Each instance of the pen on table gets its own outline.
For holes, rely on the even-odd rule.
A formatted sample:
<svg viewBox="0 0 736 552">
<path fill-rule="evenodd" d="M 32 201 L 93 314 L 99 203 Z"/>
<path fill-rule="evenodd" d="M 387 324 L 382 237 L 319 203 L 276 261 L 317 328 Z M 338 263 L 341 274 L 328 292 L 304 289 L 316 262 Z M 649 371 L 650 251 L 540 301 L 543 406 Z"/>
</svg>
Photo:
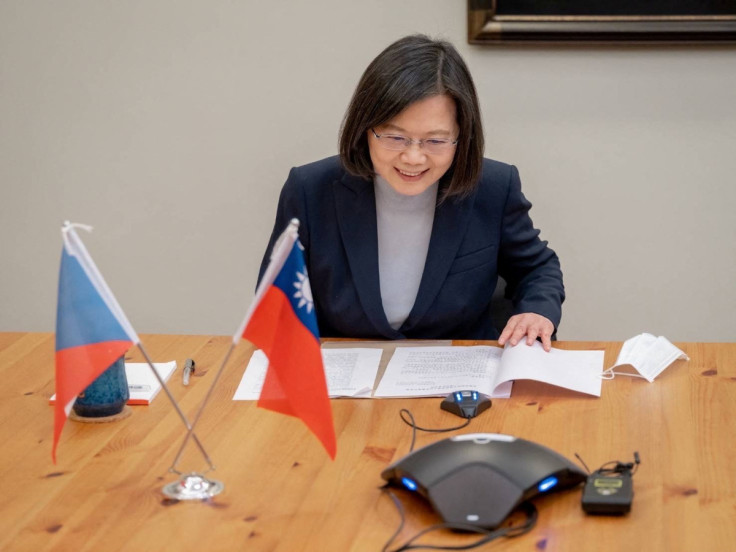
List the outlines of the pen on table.
<svg viewBox="0 0 736 552">
<path fill-rule="evenodd" d="M 193 359 L 187 358 L 183 369 L 182 378 L 182 382 L 185 387 L 189 384 L 191 374 L 195 371 L 195 363 Z"/>
</svg>

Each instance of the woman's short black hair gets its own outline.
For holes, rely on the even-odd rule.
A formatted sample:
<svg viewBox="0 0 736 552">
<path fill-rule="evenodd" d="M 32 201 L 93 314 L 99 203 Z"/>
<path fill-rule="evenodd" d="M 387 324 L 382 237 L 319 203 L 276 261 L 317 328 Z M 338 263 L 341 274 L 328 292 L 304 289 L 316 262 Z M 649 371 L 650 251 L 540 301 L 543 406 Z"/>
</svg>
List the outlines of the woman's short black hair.
<svg viewBox="0 0 736 552">
<path fill-rule="evenodd" d="M 473 80 L 465 63 L 453 45 L 445 41 L 432 39 L 424 35 L 411 35 L 398 40 L 389 46 L 375 58 L 363 73 L 343 120 L 339 141 L 339 151 L 343 165 L 351 173 L 371 180 L 375 174 L 368 147 L 367 133 L 370 129 L 386 123 L 415 102 L 432 96 L 445 94 L 452 98 L 456 105 L 457 123 L 460 130 L 453 164 L 441 180 L 441 199 L 453 196 L 465 196 L 474 189 L 480 176 L 484 149 L 484 141 L 479 104 Z"/>
</svg>

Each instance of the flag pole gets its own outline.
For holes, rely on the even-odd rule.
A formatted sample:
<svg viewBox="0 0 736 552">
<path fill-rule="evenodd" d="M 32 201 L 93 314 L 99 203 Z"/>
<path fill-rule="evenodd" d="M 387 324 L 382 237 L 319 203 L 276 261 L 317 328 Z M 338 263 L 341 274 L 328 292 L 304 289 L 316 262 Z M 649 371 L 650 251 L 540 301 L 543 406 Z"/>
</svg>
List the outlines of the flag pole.
<svg viewBox="0 0 736 552">
<path fill-rule="evenodd" d="M 171 472 L 180 474 L 176 466 L 191 436 L 197 437 L 193 432 L 203 412 L 223 371 L 223 370 L 233 351 L 241 338 L 244 330 L 266 288 L 272 282 L 276 275 L 276 270 L 272 267 L 270 263 L 256 291 L 256 295 L 240 327 L 233 337 L 232 342 L 225 356 L 191 425 L 169 470 Z M 298 236 L 299 220 L 293 217 L 285 230 L 278 239 L 272 248 L 271 259 L 273 262 L 274 254 L 282 249 L 282 246 L 288 238 L 293 238 L 292 244 L 297 240 Z"/>
<path fill-rule="evenodd" d="M 191 426 L 187 426 L 187 433 L 169 469 L 171 473 L 182 474 L 176 467 L 191 437 L 196 437 L 194 430 L 202 415 L 229 359 L 242 336 L 244 330 L 262 294 L 267 286 L 276 276 L 274 269 L 269 265 L 256 291 L 256 296 L 242 322 L 221 362 L 216 374 L 195 416 Z M 299 219 L 291 219 L 288 226 L 274 245 L 271 254 L 271 261 L 275 252 L 279 251 L 281 246 L 290 234 L 296 240 L 299 229 Z M 174 496 L 167 491 L 168 487 L 164 487 L 164 492 L 169 496 Z M 184 476 L 181 481 L 181 485 L 185 485 L 184 479 L 188 476 Z"/>
<path fill-rule="evenodd" d="M 236 345 L 234 338 L 219 368 L 194 418 L 191 425 L 188 430 L 176 456 L 169 469 L 170 472 L 180 474 L 179 470 L 176 470 L 176 466 L 183 452 L 191 437 L 197 438 L 194 430 L 201 417 L 204 410 L 222 373 L 224 368 L 228 361 Z M 214 468 L 210 462 L 210 470 Z"/>
<path fill-rule="evenodd" d="M 274 246 L 269 265 L 256 291 L 256 296 L 247 313 L 239 329 L 233 337 L 231 345 L 226 353 L 191 425 L 186 424 L 188 430 L 172 464 L 168 471 L 175 473 L 182 474 L 175 468 L 190 438 L 196 438 L 194 430 L 202 415 L 208 403 L 228 361 L 234 349 L 243 335 L 243 332 L 267 287 L 271 285 L 278 271 L 273 265 L 275 252 L 285 250 L 287 245 L 291 248 L 298 238 L 299 220 L 292 219 L 287 228 Z M 223 490 L 224 486 L 220 481 L 206 479 L 203 474 L 194 472 L 181 476 L 178 482 L 172 483 L 164 486 L 163 491 L 166 496 L 177 499 L 207 499 L 217 494 Z M 210 469 L 214 468 L 210 461 Z M 281 259 L 282 266 L 285 259 Z M 292 243 L 287 243 L 290 238 Z"/>
<path fill-rule="evenodd" d="M 193 427 L 189 422 L 186 416 L 181 409 L 161 376 L 155 368 L 142 343 L 139 341 L 137 345 L 156 378 L 164 390 L 175 409 L 188 430 L 188 435 L 192 433 Z M 209 456 L 197 436 L 193 434 L 195 442 L 209 465 L 210 469 L 215 469 L 215 468 Z"/>
<path fill-rule="evenodd" d="M 116 321 L 120 331 L 114 335 L 116 341 L 120 341 L 120 332 L 124 333 L 126 347 L 133 344 L 137 345 L 159 384 L 164 390 L 170 401 L 195 442 L 211 470 L 215 469 L 213 463 L 182 410 L 162 377 L 158 372 L 135 331 L 126 316 L 74 229 L 76 227 L 81 227 L 89 231 L 92 227 L 65 222 L 62 228 L 62 238 L 64 242 L 64 252 L 77 260 L 86 280 L 92 289 L 92 293 L 104 306 L 92 303 L 92 309 L 87 308 L 85 312 L 90 311 L 96 314 L 102 308 L 107 315 Z M 209 480 L 197 473 L 191 473 L 180 477 L 179 481 L 164 486 L 163 493 L 167 496 L 177 499 L 207 499 L 221 492 L 224 486 L 220 481 Z M 60 431 L 58 422 L 59 416 L 56 408 L 54 442 L 52 453 L 54 457 Z M 88 312 L 88 319 L 82 318 L 83 322 L 93 324 L 95 320 L 89 318 Z M 59 335 L 57 307 L 57 337 Z M 60 275 L 60 291 L 62 281 Z M 64 264 L 62 255 L 62 269 Z"/>
<path fill-rule="evenodd" d="M 163 494 L 171 498 L 179 500 L 206 500 L 220 493 L 224 489 L 224 485 L 221 481 L 206 479 L 204 475 L 196 472 L 185 474 L 175 471 L 180 476 L 179 480 L 165 485 L 162 490 Z M 177 403 L 163 379 L 158 373 L 140 340 L 137 345 L 155 376 L 167 395 L 188 430 L 188 435 L 191 434 L 209 466 L 209 470 L 216 469 L 209 456 L 196 435 L 193 431 L 193 427 Z"/>
</svg>

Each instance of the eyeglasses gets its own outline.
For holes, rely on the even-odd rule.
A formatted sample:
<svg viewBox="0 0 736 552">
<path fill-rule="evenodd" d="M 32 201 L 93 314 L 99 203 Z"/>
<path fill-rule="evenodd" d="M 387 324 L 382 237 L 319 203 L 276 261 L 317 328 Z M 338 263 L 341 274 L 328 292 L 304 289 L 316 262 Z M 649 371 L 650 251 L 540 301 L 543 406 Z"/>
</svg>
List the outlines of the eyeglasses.
<svg viewBox="0 0 736 552">
<path fill-rule="evenodd" d="M 416 140 L 400 135 L 388 134 L 377 134 L 372 127 L 371 131 L 381 146 L 387 149 L 395 151 L 404 151 L 411 147 L 411 145 L 415 143 L 426 152 L 430 154 L 440 154 L 448 152 L 458 143 L 458 139 L 454 140 L 439 138 L 431 138 Z"/>
</svg>

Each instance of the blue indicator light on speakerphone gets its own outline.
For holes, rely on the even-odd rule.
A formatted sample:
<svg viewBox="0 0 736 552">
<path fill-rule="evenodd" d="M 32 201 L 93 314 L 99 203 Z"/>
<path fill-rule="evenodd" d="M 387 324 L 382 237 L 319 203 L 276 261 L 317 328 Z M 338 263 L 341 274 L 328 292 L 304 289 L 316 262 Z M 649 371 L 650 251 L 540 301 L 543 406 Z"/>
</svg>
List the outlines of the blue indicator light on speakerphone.
<svg viewBox="0 0 736 552">
<path fill-rule="evenodd" d="M 544 492 L 554 487 L 558 483 L 558 479 L 554 476 L 550 476 L 539 483 L 538 488 L 539 492 Z"/>
<path fill-rule="evenodd" d="M 412 491 L 416 491 L 418 487 L 417 483 L 413 480 L 407 477 L 402 477 L 401 480 L 402 484 L 408 489 Z"/>
</svg>

